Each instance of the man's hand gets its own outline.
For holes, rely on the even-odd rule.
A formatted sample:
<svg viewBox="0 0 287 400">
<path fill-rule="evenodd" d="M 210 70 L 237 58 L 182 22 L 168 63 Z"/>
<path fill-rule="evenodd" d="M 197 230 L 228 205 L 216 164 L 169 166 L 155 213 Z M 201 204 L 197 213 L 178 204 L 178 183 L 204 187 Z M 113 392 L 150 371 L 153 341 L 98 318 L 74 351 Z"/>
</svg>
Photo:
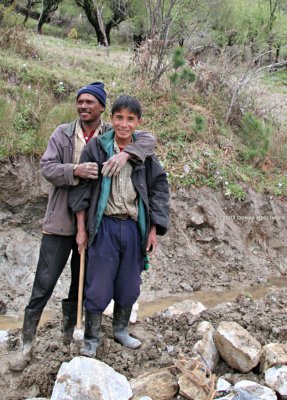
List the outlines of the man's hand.
<svg viewBox="0 0 287 400">
<path fill-rule="evenodd" d="M 152 255 L 155 253 L 157 246 L 156 228 L 155 224 L 154 226 L 153 224 L 148 235 L 147 245 L 146 247 L 146 251 L 150 254 L 148 255 Z"/>
<path fill-rule="evenodd" d="M 97 179 L 98 177 L 98 164 L 95 162 L 87 162 L 79 164 L 74 168 L 74 176 L 75 176 L 86 179 Z"/>
<path fill-rule="evenodd" d="M 76 236 L 76 240 L 78 247 L 78 251 L 80 255 L 82 251 L 82 250 L 87 248 L 88 241 L 88 237 L 87 232 L 86 230 L 81 230 L 79 231 L 78 231 Z"/>
<path fill-rule="evenodd" d="M 103 163 L 102 174 L 105 176 L 110 177 L 118 175 L 120 171 L 125 165 L 127 161 L 131 158 L 130 154 L 123 151 L 121 153 L 114 155 L 107 161 Z"/>
</svg>

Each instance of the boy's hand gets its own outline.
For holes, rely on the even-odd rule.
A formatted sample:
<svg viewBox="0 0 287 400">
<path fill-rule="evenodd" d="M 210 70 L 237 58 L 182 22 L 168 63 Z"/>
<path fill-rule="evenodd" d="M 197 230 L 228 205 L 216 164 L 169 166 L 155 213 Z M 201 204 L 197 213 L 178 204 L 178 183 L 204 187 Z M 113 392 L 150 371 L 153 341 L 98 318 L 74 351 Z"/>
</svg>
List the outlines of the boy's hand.
<svg viewBox="0 0 287 400">
<path fill-rule="evenodd" d="M 131 158 L 131 154 L 122 151 L 121 153 L 114 155 L 107 161 L 103 163 L 102 174 L 105 176 L 110 177 L 118 175 L 120 171 L 125 165 L 127 161 Z"/>
<path fill-rule="evenodd" d="M 150 254 L 148 255 L 152 255 L 155 253 L 157 246 L 156 228 L 155 224 L 154 226 L 153 224 L 148 235 L 147 245 L 146 247 L 146 251 Z"/>
<path fill-rule="evenodd" d="M 74 176 L 75 176 L 86 179 L 97 179 L 98 177 L 98 164 L 95 162 L 84 162 L 86 163 L 77 164 L 74 168 Z"/>
</svg>

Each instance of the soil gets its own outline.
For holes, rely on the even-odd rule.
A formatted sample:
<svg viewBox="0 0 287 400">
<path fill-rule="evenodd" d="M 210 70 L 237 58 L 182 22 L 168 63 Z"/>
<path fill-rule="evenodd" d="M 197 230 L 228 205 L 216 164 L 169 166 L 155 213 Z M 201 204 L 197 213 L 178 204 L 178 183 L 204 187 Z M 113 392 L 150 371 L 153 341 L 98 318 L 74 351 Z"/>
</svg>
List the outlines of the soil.
<svg viewBox="0 0 287 400">
<path fill-rule="evenodd" d="M 102 343 L 97 357 L 128 378 L 134 378 L 145 372 L 172 365 L 180 354 L 191 358 L 193 346 L 197 340 L 196 329 L 199 321 L 208 320 L 216 328 L 222 319 L 236 321 L 250 332 L 262 345 L 272 342 L 286 343 L 287 333 L 287 289 L 272 286 L 275 277 L 284 279 L 287 271 L 286 220 L 287 203 L 282 199 L 256 193 L 246 186 L 247 196 L 244 201 L 236 202 L 225 197 L 222 193 L 204 187 L 187 191 L 183 189 L 172 192 L 171 201 L 171 221 L 169 233 L 161 238 L 156 256 L 151 261 L 150 269 L 143 274 L 142 293 L 140 299 L 140 308 L 153 302 L 154 314 L 140 317 L 138 322 L 130 327 L 130 332 L 143 341 L 141 348 L 135 351 L 124 348 L 112 340 L 111 321 L 108 317 L 103 318 Z M 37 261 L 41 231 L 41 224 L 47 200 L 48 185 L 41 176 L 38 160 L 34 158 L 21 157 L 0 163 L 0 221 L 0 267 L 1 309 L 8 315 L 21 315 L 29 298 Z M 19 345 L 19 329 L 10 329 L 9 341 L 0 343 L 1 362 L 0 367 L 0 387 L 2 398 L 6 400 L 18 400 L 37 396 L 50 397 L 57 373 L 62 362 L 70 360 L 79 353 L 78 346 L 62 346 L 61 328 L 60 301 L 68 291 L 69 275 L 67 267 L 46 308 L 53 310 L 53 316 L 39 328 L 32 362 L 22 373 L 16 373 L 8 370 L 8 360 Z M 227 290 L 236 293 L 242 288 L 242 292 L 233 301 L 219 300 L 217 306 L 209 308 L 198 316 L 185 314 L 176 319 L 167 319 L 161 311 L 166 297 L 178 299 L 202 293 L 223 293 Z M 230 368 L 221 360 L 214 372 L 233 383 L 247 378 L 263 384 L 262 376 L 256 367 L 250 374 L 240 374 Z M 268 294 L 256 300 L 246 289 L 258 285 Z"/>
</svg>

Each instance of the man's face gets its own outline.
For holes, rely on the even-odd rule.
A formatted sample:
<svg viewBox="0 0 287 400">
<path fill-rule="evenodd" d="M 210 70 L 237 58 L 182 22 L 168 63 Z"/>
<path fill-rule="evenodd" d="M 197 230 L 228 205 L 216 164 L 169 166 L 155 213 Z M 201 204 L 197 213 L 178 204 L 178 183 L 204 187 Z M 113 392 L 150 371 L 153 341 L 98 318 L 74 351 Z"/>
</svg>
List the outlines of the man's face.
<svg viewBox="0 0 287 400">
<path fill-rule="evenodd" d="M 111 120 L 113 127 L 115 131 L 115 135 L 118 140 L 125 144 L 130 143 L 132 135 L 141 122 L 141 118 L 140 120 L 137 115 L 131 112 L 127 109 L 123 109 L 119 111 L 117 111 L 111 116 Z"/>
<path fill-rule="evenodd" d="M 91 94 L 87 93 L 82 93 L 78 98 L 76 103 L 77 111 L 79 115 L 81 121 L 89 123 L 94 121 L 98 119 L 101 115 L 101 113 L 105 110 L 104 106 L 100 103 L 96 97 Z"/>
</svg>

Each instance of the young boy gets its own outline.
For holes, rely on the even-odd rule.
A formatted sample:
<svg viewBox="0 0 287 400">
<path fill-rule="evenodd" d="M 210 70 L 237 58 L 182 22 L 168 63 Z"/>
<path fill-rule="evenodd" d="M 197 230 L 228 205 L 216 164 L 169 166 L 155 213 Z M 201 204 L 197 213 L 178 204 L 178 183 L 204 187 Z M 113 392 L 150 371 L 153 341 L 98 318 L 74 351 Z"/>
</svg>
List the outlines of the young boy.
<svg viewBox="0 0 287 400">
<path fill-rule="evenodd" d="M 102 313 L 113 298 L 115 302 L 113 324 L 114 339 L 129 348 L 138 348 L 142 343 L 128 334 L 127 328 L 132 308 L 140 293 L 141 273 L 145 267 L 146 253 L 154 254 L 157 244 L 156 235 L 164 235 L 168 229 L 169 207 L 169 192 L 166 174 L 155 156 L 150 156 L 142 163 L 128 162 L 118 175 L 111 178 L 100 174 L 98 180 L 81 180 L 78 186 L 71 189 L 69 200 L 70 207 L 77 216 L 77 240 L 79 253 L 89 244 L 85 289 L 85 345 L 81 350 L 82 355 L 94 357 L 100 344 L 99 334 L 101 325 Z M 101 136 L 91 140 L 85 148 L 81 156 L 80 162 L 98 162 L 100 172 L 108 159 L 115 154 L 120 152 L 134 140 L 133 135 L 141 121 L 142 111 L 141 106 L 137 99 L 123 94 L 114 102 L 111 112 L 111 120 L 113 129 Z"/>
</svg>

